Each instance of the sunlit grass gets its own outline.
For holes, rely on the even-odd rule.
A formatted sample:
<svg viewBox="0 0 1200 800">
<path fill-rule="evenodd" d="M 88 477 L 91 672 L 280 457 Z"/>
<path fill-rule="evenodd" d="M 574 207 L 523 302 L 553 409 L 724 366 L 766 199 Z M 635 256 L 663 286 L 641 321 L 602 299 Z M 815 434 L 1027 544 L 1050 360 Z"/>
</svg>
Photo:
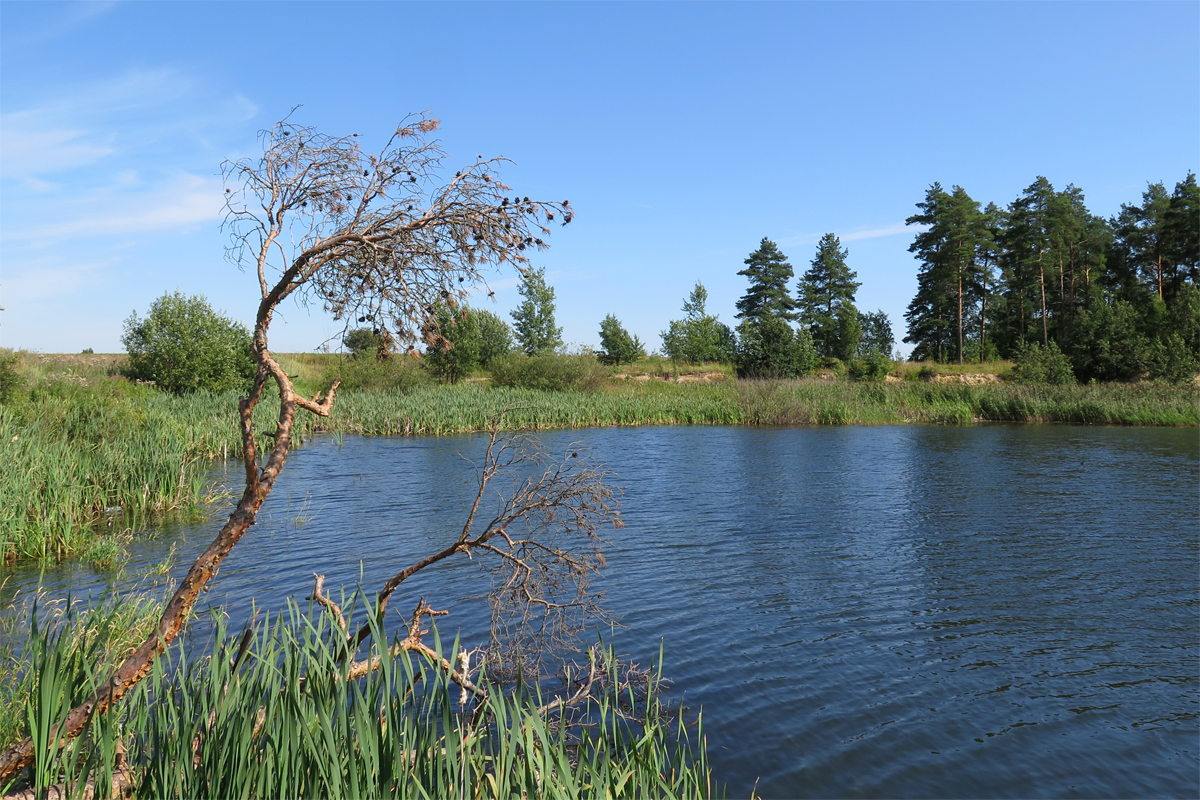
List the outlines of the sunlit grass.
<svg viewBox="0 0 1200 800">
<path fill-rule="evenodd" d="M 181 645 L 157 660 L 149 676 L 126 698 L 120 712 L 95 717 L 84 735 L 65 747 L 48 737 L 49 728 L 98 680 L 85 666 L 76 641 L 57 632 L 35 631 L 28 644 L 28 734 L 37 746 L 31 781 L 33 790 L 91 780 L 107 787 L 118 770 L 119 742 L 127 749 L 128 781 L 136 797 L 632 797 L 697 798 L 713 795 L 701 726 L 689 731 L 680 718 L 667 713 L 657 696 L 658 675 L 652 673 L 647 691 L 632 693 L 613 681 L 596 682 L 593 696 L 569 716 L 546 708 L 538 683 L 492 684 L 484 674 L 474 679 L 489 690 L 481 708 L 462 704 L 461 692 L 436 661 L 375 645 L 363 656 L 378 659 L 379 667 L 362 678 L 347 680 L 349 664 L 341 658 L 344 634 L 330 625 L 326 613 L 311 617 L 292 607 L 289 614 L 258 627 L 246 650 L 218 624 L 209 655 L 192 655 Z M 619 674 L 609 649 L 606 665 L 609 675 Z M 377 628 L 372 642 L 387 639 Z"/>
</svg>

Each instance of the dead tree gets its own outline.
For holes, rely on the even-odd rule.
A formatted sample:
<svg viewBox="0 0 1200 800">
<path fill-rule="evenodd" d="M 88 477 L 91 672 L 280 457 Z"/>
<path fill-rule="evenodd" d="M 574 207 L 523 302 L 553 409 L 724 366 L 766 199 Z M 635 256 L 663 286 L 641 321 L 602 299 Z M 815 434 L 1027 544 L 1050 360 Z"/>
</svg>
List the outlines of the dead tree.
<svg viewBox="0 0 1200 800">
<path fill-rule="evenodd" d="M 81 732 L 92 714 L 104 713 L 142 679 L 183 626 L 201 591 L 250 526 L 275 483 L 290 448 L 297 409 L 328 417 L 341 380 L 313 399 L 297 395 L 290 378 L 269 351 L 268 331 L 279 304 L 289 297 L 320 304 L 336 318 L 387 327 L 401 340 L 411 342 L 421 330 L 436 344 L 439 339 L 433 313 L 438 300 L 453 306 L 466 297 L 467 288 L 483 281 L 482 269 L 507 262 L 523 271 L 530 252 L 545 248 L 549 222 L 570 223 L 573 213 L 567 202 L 548 202 L 510 195 L 497 174 L 505 159 L 480 157 L 447 179 L 441 177 L 446 155 L 433 135 L 439 121 L 419 114 L 405 119 L 377 154 L 361 150 L 359 134 L 335 138 L 285 119 L 261 134 L 261 158 L 223 163 L 229 260 L 254 270 L 261 294 L 253 331 L 253 349 L 258 367 L 250 392 L 238 402 L 245 490 L 224 526 L 179 584 L 154 631 L 88 700 L 71 710 L 51 738 L 70 740 Z M 272 383 L 280 405 L 269 449 L 260 453 L 251 417 Z M 0 754 L 0 784 L 34 760 L 34 742 L 27 738 Z M 498 530 L 478 546 L 483 547 L 500 535 Z"/>
</svg>

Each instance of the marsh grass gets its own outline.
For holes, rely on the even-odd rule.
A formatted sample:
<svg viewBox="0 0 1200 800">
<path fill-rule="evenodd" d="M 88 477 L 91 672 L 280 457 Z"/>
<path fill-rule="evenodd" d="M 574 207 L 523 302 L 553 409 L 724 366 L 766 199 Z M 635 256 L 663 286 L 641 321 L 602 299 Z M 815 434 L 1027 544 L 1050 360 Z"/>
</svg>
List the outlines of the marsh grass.
<svg viewBox="0 0 1200 800">
<path fill-rule="evenodd" d="M 1197 388 L 1146 383 L 1081 386 L 1023 386 L 1007 382 L 978 385 L 912 381 L 877 383 L 814 380 L 738 381 L 616 380 L 587 392 L 488 387 L 472 381 L 454 387 L 430 383 L 414 359 L 398 355 L 389 362 L 352 363 L 332 353 L 280 356 L 298 384 L 315 395 L 340 368 L 363 370 L 362 388 L 342 391 L 330 419 L 301 418 L 294 432 L 298 442 L 315 433 L 382 435 L 447 435 L 484 431 L 497 412 L 506 409 L 505 428 L 523 430 L 655 425 L 818 425 L 927 423 L 960 425 L 986 421 L 1192 426 L 1200 424 Z M 204 478 L 213 460 L 237 455 L 236 393 L 173 396 L 117 378 L 121 356 L 33 356 L 21 353 L 19 368 L 25 387 L 17 401 L 0 405 L 0 558 L 9 563 L 19 558 L 52 559 L 82 554 L 106 569 L 120 563 L 122 538 L 156 518 L 202 514 L 206 501 L 229 496 Z M 273 428 L 271 409 L 264 405 L 256 413 L 256 430 Z"/>
<path fill-rule="evenodd" d="M 41 594 L 12 598 L 0 612 L 0 748 L 6 747 L 29 734 L 28 709 L 40 688 L 36 663 L 52 657 L 58 671 L 71 674 L 63 689 L 68 700 L 77 701 L 83 697 L 83 679 L 90 671 L 101 672 L 111 667 L 144 640 L 158 620 L 163 605 L 162 590 L 155 587 L 142 587 L 124 593 L 111 595 L 86 608 L 77 600 L 49 601 Z M 55 653 L 49 656 L 43 651 L 48 642 L 54 642 Z"/>
<path fill-rule="evenodd" d="M 695 797 L 713 795 L 700 725 L 690 732 L 678 715 L 668 713 L 659 699 L 656 675 L 647 691 L 636 696 L 606 681 L 574 716 L 539 709 L 547 700 L 538 683 L 491 684 L 482 709 L 460 703 L 460 690 L 435 662 L 375 645 L 368 655 L 379 659 L 379 668 L 356 680 L 347 680 L 348 664 L 339 660 L 344 635 L 330 626 L 328 614 L 304 615 L 293 604 L 285 615 L 259 625 L 246 650 L 218 624 L 207 655 L 191 655 L 181 643 L 156 662 L 151 674 L 126 699 L 121 712 L 95 718 L 77 744 L 56 748 L 47 731 L 69 706 L 67 699 L 92 686 L 95 674 L 81 670 L 72 642 L 41 628 L 34 634 L 30 732 L 39 748 L 28 780 L 37 792 L 54 785 L 81 786 L 90 778 L 103 788 L 120 768 L 118 742 L 123 743 L 134 797 Z M 373 641 L 387 641 L 376 628 Z"/>
</svg>

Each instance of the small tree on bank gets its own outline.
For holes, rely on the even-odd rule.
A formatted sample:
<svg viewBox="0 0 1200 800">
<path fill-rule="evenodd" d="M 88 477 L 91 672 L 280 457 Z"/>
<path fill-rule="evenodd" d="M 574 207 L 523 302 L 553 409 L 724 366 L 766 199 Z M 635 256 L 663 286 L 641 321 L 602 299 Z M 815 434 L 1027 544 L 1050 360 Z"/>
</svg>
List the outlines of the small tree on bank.
<svg viewBox="0 0 1200 800">
<path fill-rule="evenodd" d="M 476 313 L 463 304 L 453 311 L 447 304 L 439 304 L 436 309 L 435 324 L 429 326 L 424 363 L 434 376 L 451 384 L 456 383 L 479 367 L 482 339 Z"/>
<path fill-rule="evenodd" d="M 545 267 L 525 271 L 519 290 L 524 300 L 512 313 L 516 336 L 522 350 L 526 355 L 535 356 L 554 352 L 563 343 L 561 338 L 562 328 L 555 326 L 555 290 L 545 282 Z"/>
<path fill-rule="evenodd" d="M 601 351 L 598 356 L 603 363 L 614 365 L 634 362 L 645 356 L 645 350 L 639 338 L 628 333 L 614 315 L 608 314 L 602 322 L 600 327 Z"/>
<path fill-rule="evenodd" d="M 151 381 L 166 391 L 181 394 L 199 390 L 218 391 L 248 388 L 256 369 L 251 347 L 251 334 L 245 326 L 212 309 L 203 295 L 186 296 L 177 291 L 164 295 L 153 302 L 145 319 L 139 319 L 135 311 L 126 321 L 121 339 L 129 354 L 128 375 L 138 380 Z"/>
<path fill-rule="evenodd" d="M 684 320 L 670 320 L 668 329 L 661 333 L 664 353 L 673 360 L 695 363 L 732 361 L 735 356 L 736 338 L 732 330 L 713 315 L 706 313 L 707 290 L 698 280 L 682 307 L 685 314 Z"/>
<path fill-rule="evenodd" d="M 739 378 L 795 378 L 808 374 L 815 367 L 816 353 L 810 336 L 806 330 L 794 331 L 785 319 L 777 316 L 764 316 L 756 320 L 747 320 L 738 328 L 737 371 Z"/>
<path fill-rule="evenodd" d="M 478 325 L 480 341 L 479 348 L 479 364 L 485 369 L 489 368 L 500 359 L 506 356 L 514 349 L 514 336 L 511 327 L 497 315 L 487 310 L 475 309 L 471 312 Z"/>
</svg>

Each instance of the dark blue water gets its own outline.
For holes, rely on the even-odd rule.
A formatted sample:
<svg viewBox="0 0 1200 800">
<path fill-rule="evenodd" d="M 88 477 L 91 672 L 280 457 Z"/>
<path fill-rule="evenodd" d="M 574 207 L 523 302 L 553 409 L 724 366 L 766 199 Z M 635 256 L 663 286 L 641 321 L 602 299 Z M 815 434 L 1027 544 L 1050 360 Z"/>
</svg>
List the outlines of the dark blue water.
<svg viewBox="0 0 1200 800">
<path fill-rule="evenodd" d="M 1200 791 L 1200 449 L 1195 430 L 1021 426 L 913 427 L 784 429 L 714 428 L 611 429 L 553 433 L 542 438 L 552 450 L 585 440 L 620 475 L 627 528 L 607 534 L 613 544 L 604 581 L 609 606 L 627 627 L 616 632 L 618 648 L 648 663 L 663 645 L 672 698 L 702 712 L 713 767 L 731 796 L 798 797 L 1196 797 Z M 313 572 L 324 572 L 331 586 L 376 588 L 387 577 L 453 536 L 473 495 L 474 472 L 462 458 L 480 459 L 483 437 L 318 440 L 293 454 L 261 519 L 227 560 L 206 598 L 240 622 L 255 603 L 271 609 L 310 593 Z M 443 632 L 459 626 L 468 642 L 484 636 L 486 578 L 476 564 L 462 560 L 415 577 L 392 607 L 408 612 L 419 596 L 455 612 L 440 622 Z M 169 529 L 135 545 L 134 566 L 155 564 L 175 542 L 184 567 L 216 531 L 211 524 Z M 84 565 L 68 565 L 40 577 L 53 594 L 99 586 L 102 579 Z M 13 577 L 5 591 L 37 583 L 28 570 Z"/>
</svg>

